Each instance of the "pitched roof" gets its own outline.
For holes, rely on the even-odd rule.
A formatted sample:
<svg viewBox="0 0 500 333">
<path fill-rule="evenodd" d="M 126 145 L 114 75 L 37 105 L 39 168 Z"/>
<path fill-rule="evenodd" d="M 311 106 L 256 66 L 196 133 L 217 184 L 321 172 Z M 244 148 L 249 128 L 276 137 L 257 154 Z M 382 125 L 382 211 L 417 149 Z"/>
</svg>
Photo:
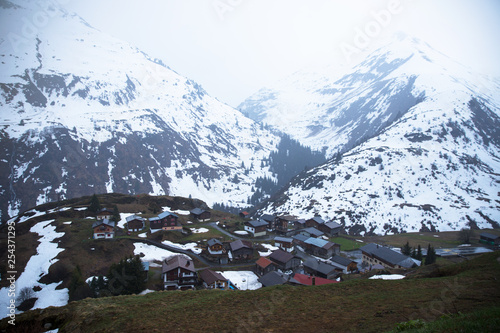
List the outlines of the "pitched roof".
<svg viewBox="0 0 500 333">
<path fill-rule="evenodd" d="M 336 244 L 334 243 L 323 239 L 311 237 L 304 241 L 304 243 L 312 245 L 317 247 L 326 249 L 327 250 L 331 248 Z"/>
<path fill-rule="evenodd" d="M 322 274 L 327 275 L 335 271 L 336 267 L 314 259 L 310 258 L 303 263 L 304 267 L 307 267 Z"/>
<path fill-rule="evenodd" d="M 171 215 L 177 218 L 179 217 L 176 214 L 166 211 L 167 212 L 163 212 L 157 216 L 161 219 L 162 219 L 166 217 L 171 216 Z"/>
<path fill-rule="evenodd" d="M 335 255 L 329 260 L 331 260 L 333 265 L 337 264 L 342 266 L 346 267 L 353 262 L 353 261 L 347 258 L 343 257 L 339 255 Z"/>
<path fill-rule="evenodd" d="M 282 237 L 278 236 L 274 238 L 274 241 L 277 242 L 286 242 L 291 243 L 293 240 L 293 238 L 287 237 Z"/>
<path fill-rule="evenodd" d="M 258 279 L 261 284 L 265 287 L 266 287 L 283 284 L 287 282 L 287 279 L 281 274 L 275 271 L 271 271 Z"/>
<path fill-rule="evenodd" d="M 264 214 L 266 215 L 262 215 L 261 218 L 263 220 L 269 222 L 273 222 L 275 218 L 274 216 L 269 214 Z"/>
<path fill-rule="evenodd" d="M 131 216 L 126 217 L 126 222 L 129 222 L 135 220 L 139 220 L 143 222 L 145 219 L 139 216 L 135 215 L 131 215 Z"/>
<path fill-rule="evenodd" d="M 361 251 L 366 253 L 370 254 L 379 247 L 381 247 L 382 246 L 374 243 L 370 243 L 360 248 Z"/>
<path fill-rule="evenodd" d="M 164 273 L 180 267 L 187 270 L 194 272 L 195 272 L 195 268 L 194 263 L 183 255 L 176 255 L 162 262 L 162 273 Z"/>
<path fill-rule="evenodd" d="M 338 281 L 331 280 L 318 277 L 310 277 L 312 276 L 296 273 L 293 278 L 298 282 L 301 284 L 310 286 L 313 285 L 313 280 L 314 278 L 315 285 L 320 285 L 338 283 Z"/>
<path fill-rule="evenodd" d="M 289 215 L 284 215 L 282 216 L 278 216 L 278 219 L 282 219 L 290 222 L 291 221 L 296 221 L 298 217 Z"/>
<path fill-rule="evenodd" d="M 309 237 L 301 234 L 298 234 L 293 236 L 293 239 L 301 242 L 305 242 L 305 240 L 309 239 Z"/>
<path fill-rule="evenodd" d="M 227 280 L 224 276 L 217 272 L 213 271 L 209 269 L 206 269 L 199 272 L 199 274 L 200 278 L 209 285 L 214 283 L 218 281 L 227 281 Z"/>
<path fill-rule="evenodd" d="M 265 226 L 269 225 L 268 224 L 268 222 L 261 220 L 253 220 L 245 223 L 255 228 Z"/>
<path fill-rule="evenodd" d="M 412 267 L 417 264 L 409 258 L 409 257 L 395 251 L 386 247 L 381 246 L 371 243 L 373 244 L 368 244 L 359 249 L 363 251 L 377 257 L 382 260 L 392 265 L 397 265 L 408 268 Z"/>
<path fill-rule="evenodd" d="M 256 265 L 257 265 L 262 268 L 266 268 L 267 267 L 271 264 L 273 264 L 273 262 L 267 258 L 265 257 L 261 257 L 256 261 Z"/>
<path fill-rule="evenodd" d="M 213 238 L 209 240 L 208 241 L 207 243 L 209 247 L 210 247 L 217 244 L 222 245 L 222 242 L 217 239 Z"/>
<path fill-rule="evenodd" d="M 269 257 L 271 260 L 276 261 L 283 263 L 285 263 L 291 260 L 294 256 L 291 254 L 280 249 L 273 251 L 272 253 Z"/>
<path fill-rule="evenodd" d="M 103 208 L 97 212 L 97 214 L 104 213 L 109 213 L 113 214 L 113 210 L 107 208 Z"/>
<path fill-rule="evenodd" d="M 327 221 L 324 225 L 330 229 L 334 229 L 341 228 L 341 225 L 336 222 L 332 221 L 328 222 Z"/>
<path fill-rule="evenodd" d="M 109 226 L 113 228 L 115 227 L 115 222 L 107 219 L 100 219 L 102 220 L 98 220 L 93 223 L 92 228 L 93 228 L 97 227 L 101 225 L 105 225 Z"/>
<path fill-rule="evenodd" d="M 251 249 L 252 247 L 246 242 L 241 241 L 243 240 L 237 240 L 230 243 L 230 245 L 231 249 L 233 252 L 242 248 L 246 248 Z"/>
<path fill-rule="evenodd" d="M 494 240 L 500 237 L 500 236 L 485 232 L 484 232 L 480 234 L 480 237 L 482 237 Z"/>
<path fill-rule="evenodd" d="M 194 215 L 199 215 L 203 213 L 204 212 L 206 211 L 200 208 L 196 208 L 190 211 L 190 213 Z"/>
<path fill-rule="evenodd" d="M 318 224 L 322 224 L 326 222 L 319 216 L 316 216 L 311 219 L 309 220 L 312 220 L 318 223 Z"/>
<path fill-rule="evenodd" d="M 313 227 L 311 227 L 301 230 L 317 237 L 322 236 L 324 233 L 317 229 Z"/>
</svg>

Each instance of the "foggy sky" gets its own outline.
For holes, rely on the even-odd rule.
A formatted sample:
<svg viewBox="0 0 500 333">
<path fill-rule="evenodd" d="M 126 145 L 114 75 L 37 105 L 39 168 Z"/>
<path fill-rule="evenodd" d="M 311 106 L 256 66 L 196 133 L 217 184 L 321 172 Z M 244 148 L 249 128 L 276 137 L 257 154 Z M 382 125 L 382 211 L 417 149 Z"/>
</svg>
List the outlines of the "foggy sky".
<svg viewBox="0 0 500 333">
<path fill-rule="evenodd" d="M 178 73 L 198 82 L 212 95 L 229 105 L 236 106 L 247 97 L 261 88 L 304 67 L 359 61 L 363 55 L 379 46 L 396 31 L 401 31 L 424 40 L 433 47 L 478 72 L 500 76 L 500 1 L 494 0 L 270 0 L 90 0 L 81 1 L 73 0 L 64 6 L 69 10 L 76 12 L 95 28 L 128 42 L 155 58 L 159 58 Z M 372 35 L 360 45 L 359 32 Z M 346 53 L 346 51 L 358 50 L 364 53 Z"/>
</svg>

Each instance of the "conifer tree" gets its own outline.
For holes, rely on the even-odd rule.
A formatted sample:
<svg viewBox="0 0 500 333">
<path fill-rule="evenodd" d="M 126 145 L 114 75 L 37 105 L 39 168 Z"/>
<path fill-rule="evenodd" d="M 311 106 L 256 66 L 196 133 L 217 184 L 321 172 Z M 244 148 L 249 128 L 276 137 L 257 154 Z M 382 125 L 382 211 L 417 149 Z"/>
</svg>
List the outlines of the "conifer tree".
<svg viewBox="0 0 500 333">
<path fill-rule="evenodd" d="M 88 210 L 93 213 L 96 214 L 101 208 L 101 206 L 98 198 L 96 194 L 94 194 L 91 198 L 89 205 L 89 206 Z"/>
<path fill-rule="evenodd" d="M 405 256 L 410 256 L 412 251 L 411 245 L 410 247 L 408 240 L 407 243 L 403 246 L 401 250 L 402 254 L 407 255 Z"/>
<path fill-rule="evenodd" d="M 415 259 L 420 260 L 418 261 L 422 261 L 423 257 L 422 259 L 422 251 L 421 246 L 419 243 L 417 250 L 417 254 Z"/>
<path fill-rule="evenodd" d="M 113 219 L 115 222 L 119 222 L 121 218 L 120 215 L 120 213 L 116 204 L 113 209 Z"/>
<path fill-rule="evenodd" d="M 434 263 L 436 260 L 436 256 L 434 248 L 429 244 L 428 247 L 427 254 L 425 260 L 425 265 L 429 265 Z"/>
</svg>

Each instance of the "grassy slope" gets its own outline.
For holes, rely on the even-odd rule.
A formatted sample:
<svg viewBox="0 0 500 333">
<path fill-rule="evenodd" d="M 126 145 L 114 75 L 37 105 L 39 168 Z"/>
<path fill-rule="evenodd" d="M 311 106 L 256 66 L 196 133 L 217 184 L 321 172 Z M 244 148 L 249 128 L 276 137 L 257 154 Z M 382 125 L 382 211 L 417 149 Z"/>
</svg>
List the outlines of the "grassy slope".
<svg viewBox="0 0 500 333">
<path fill-rule="evenodd" d="M 447 314 L 471 312 L 478 309 L 486 309 L 498 304 L 500 293 L 498 282 L 500 278 L 500 252 L 495 252 L 458 264 L 441 267 L 438 271 L 427 268 L 429 276 L 438 276 L 431 278 L 417 278 L 394 281 L 370 280 L 356 280 L 333 285 L 310 287 L 281 286 L 251 291 L 223 292 L 219 291 L 177 292 L 157 292 L 143 296 L 126 296 L 98 299 L 88 299 L 78 302 L 73 302 L 64 307 L 30 311 L 18 316 L 16 328 L 21 332 L 25 329 L 36 333 L 47 321 L 60 328 L 59 332 L 126 332 L 147 331 L 151 332 L 176 331 L 215 331 L 219 332 L 256 331 L 262 332 L 293 331 L 338 332 L 342 331 L 379 332 L 393 329 L 397 323 L 419 318 L 429 322 Z M 7 325 L 5 320 L 0 323 L 0 330 Z"/>
</svg>

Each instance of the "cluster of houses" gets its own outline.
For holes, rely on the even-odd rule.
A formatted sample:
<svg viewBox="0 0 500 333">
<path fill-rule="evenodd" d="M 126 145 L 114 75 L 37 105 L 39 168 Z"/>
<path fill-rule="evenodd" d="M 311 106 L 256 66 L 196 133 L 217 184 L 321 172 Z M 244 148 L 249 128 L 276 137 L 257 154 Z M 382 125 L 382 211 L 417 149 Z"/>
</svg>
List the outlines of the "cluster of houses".
<svg viewBox="0 0 500 333">
<path fill-rule="evenodd" d="M 245 222 L 245 230 L 250 233 L 255 237 L 260 237 L 264 236 L 269 232 L 274 232 L 281 235 L 288 236 L 292 236 L 305 229 L 311 233 L 323 235 L 330 237 L 337 236 L 341 229 L 341 225 L 333 221 L 328 222 L 324 221 L 321 217 L 317 216 L 310 219 L 300 219 L 294 216 L 287 215 L 277 216 L 266 214 L 259 219 Z"/>
<path fill-rule="evenodd" d="M 116 222 L 112 221 L 113 213 L 110 209 L 102 208 L 96 215 L 96 222 L 94 222 L 92 226 L 94 239 L 110 239 L 115 237 Z M 149 219 L 150 230 L 153 232 L 158 230 L 175 231 L 182 231 L 183 228 L 179 220 L 179 216 L 171 212 L 166 211 L 161 213 L 158 215 Z M 126 218 L 126 227 L 129 232 L 138 232 L 144 230 L 146 227 L 146 219 L 137 215 L 131 215 Z M 201 222 L 209 221 L 211 218 L 211 212 L 200 208 L 196 208 L 190 211 L 190 215 L 192 218 Z"/>
</svg>

